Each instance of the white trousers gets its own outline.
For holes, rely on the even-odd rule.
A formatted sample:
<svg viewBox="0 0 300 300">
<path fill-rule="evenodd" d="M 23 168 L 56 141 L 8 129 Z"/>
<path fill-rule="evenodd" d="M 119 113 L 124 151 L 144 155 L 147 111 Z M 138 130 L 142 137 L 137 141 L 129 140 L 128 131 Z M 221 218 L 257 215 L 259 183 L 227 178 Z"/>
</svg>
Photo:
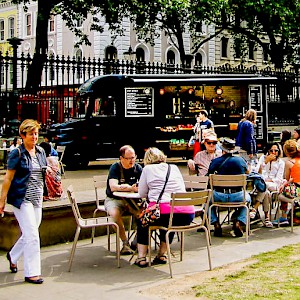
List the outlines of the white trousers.
<svg viewBox="0 0 300 300">
<path fill-rule="evenodd" d="M 41 274 L 40 244 L 39 229 L 42 217 L 42 208 L 37 208 L 32 205 L 32 203 L 27 203 L 23 202 L 20 209 L 13 207 L 14 214 L 19 224 L 22 234 L 13 247 L 10 252 L 11 260 L 15 265 L 23 254 L 24 260 L 24 276 L 29 277 L 40 276 Z"/>
</svg>

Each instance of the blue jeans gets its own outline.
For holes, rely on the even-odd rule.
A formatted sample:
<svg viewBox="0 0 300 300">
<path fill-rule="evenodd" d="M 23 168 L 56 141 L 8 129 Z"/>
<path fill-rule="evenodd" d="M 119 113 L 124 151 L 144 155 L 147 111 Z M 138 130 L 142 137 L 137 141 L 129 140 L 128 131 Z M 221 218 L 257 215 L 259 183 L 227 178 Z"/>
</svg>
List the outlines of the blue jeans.
<svg viewBox="0 0 300 300">
<path fill-rule="evenodd" d="M 243 198 L 243 191 L 239 192 L 230 194 L 227 194 L 219 192 L 214 191 L 214 201 L 217 202 L 241 202 Z M 245 207 L 240 207 L 242 208 L 237 208 L 234 214 L 236 218 L 236 219 L 244 224 L 246 224 L 247 216 L 247 211 Z M 215 223 L 218 219 L 216 212 L 216 207 L 211 208 L 211 224 Z M 249 204 L 251 202 L 251 198 L 249 194 L 247 192 L 246 195 L 246 200 Z"/>
</svg>

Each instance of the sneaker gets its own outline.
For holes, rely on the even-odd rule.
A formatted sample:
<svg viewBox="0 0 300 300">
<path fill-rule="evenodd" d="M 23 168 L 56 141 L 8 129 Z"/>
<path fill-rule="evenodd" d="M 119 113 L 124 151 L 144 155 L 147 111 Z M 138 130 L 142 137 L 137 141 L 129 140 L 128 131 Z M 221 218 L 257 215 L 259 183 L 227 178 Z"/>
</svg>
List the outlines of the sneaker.
<svg viewBox="0 0 300 300">
<path fill-rule="evenodd" d="M 273 225 L 277 225 L 278 227 L 278 223 L 280 226 L 286 225 L 289 225 L 289 222 L 287 218 L 280 217 L 279 219 L 275 220 L 271 223 L 273 223 Z"/>
<path fill-rule="evenodd" d="M 129 244 L 124 244 L 121 250 L 120 254 L 123 255 L 128 255 L 133 254 L 136 252 L 132 249 L 131 249 Z"/>
</svg>

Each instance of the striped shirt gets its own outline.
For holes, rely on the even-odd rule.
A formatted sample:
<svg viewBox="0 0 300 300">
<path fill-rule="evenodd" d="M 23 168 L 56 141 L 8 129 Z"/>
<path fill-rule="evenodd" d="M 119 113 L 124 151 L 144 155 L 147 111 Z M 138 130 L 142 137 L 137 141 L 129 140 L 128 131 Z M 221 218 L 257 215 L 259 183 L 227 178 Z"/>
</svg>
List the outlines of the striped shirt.
<svg viewBox="0 0 300 300">
<path fill-rule="evenodd" d="M 33 157 L 32 158 L 32 166 L 33 168 L 29 179 L 27 188 L 24 201 L 26 202 L 30 202 L 32 203 L 34 207 L 42 207 L 43 193 L 43 180 L 42 169 L 40 165 L 36 156 L 35 156 Z"/>
<path fill-rule="evenodd" d="M 209 154 L 206 150 L 202 150 L 195 155 L 194 160 L 196 166 L 197 164 L 198 168 L 198 172 L 200 176 L 206 176 L 211 162 L 214 158 L 219 157 L 222 155 L 222 151 L 217 149 L 213 155 Z"/>
</svg>

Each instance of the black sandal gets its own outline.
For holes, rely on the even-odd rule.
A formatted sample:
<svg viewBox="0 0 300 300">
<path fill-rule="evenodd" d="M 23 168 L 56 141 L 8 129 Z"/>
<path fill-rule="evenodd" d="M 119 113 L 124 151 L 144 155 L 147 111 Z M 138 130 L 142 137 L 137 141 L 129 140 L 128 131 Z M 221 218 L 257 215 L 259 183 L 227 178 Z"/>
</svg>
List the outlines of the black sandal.
<svg viewBox="0 0 300 300">
<path fill-rule="evenodd" d="M 146 259 L 146 257 L 140 257 L 139 259 L 138 257 L 134 263 L 134 265 L 139 266 L 137 267 L 143 268 L 148 267 L 148 263 Z"/>
<path fill-rule="evenodd" d="M 165 255 L 157 255 L 154 259 L 152 263 L 152 265 L 167 264 L 167 256 Z"/>
</svg>

